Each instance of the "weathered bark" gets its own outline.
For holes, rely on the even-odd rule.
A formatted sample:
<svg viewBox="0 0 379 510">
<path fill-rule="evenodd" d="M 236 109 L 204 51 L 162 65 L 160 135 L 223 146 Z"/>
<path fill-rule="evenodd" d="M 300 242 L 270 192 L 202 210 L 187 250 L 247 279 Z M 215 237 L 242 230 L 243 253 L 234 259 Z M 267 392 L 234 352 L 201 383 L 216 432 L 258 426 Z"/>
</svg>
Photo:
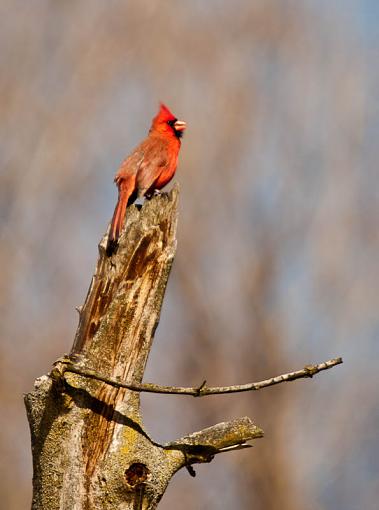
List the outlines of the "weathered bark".
<svg viewBox="0 0 379 510">
<path fill-rule="evenodd" d="M 262 431 L 246 417 L 220 424 L 165 445 L 159 445 L 150 438 L 144 430 L 140 413 L 139 393 L 125 388 L 118 388 L 101 381 L 66 371 L 64 359 L 57 362 L 51 373 L 36 380 L 34 391 L 24 396 L 31 431 L 34 473 L 32 510 L 155 509 L 173 474 L 182 467 L 198 462 L 209 462 L 217 453 L 244 446 L 245 441 L 262 436 Z M 108 378 L 138 383 L 142 381 L 146 363 L 158 322 L 166 285 L 176 248 L 176 232 L 178 191 L 175 187 L 172 192 L 147 201 L 140 210 L 134 206 L 128 208 L 126 224 L 117 254 L 110 258 L 105 255 L 106 235 L 99 245 L 99 258 L 85 303 L 79 310 L 80 320 L 70 358 L 75 365 Z"/>
</svg>

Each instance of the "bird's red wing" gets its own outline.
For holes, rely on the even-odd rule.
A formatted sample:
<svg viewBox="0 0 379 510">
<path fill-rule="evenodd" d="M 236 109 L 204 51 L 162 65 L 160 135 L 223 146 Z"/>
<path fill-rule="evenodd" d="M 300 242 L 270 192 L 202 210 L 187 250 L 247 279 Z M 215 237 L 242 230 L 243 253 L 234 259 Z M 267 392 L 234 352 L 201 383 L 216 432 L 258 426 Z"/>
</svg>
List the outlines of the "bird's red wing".
<svg viewBox="0 0 379 510">
<path fill-rule="evenodd" d="M 145 155 L 140 165 L 137 175 L 137 182 L 138 192 L 139 196 L 143 196 L 145 193 L 147 191 L 154 187 L 154 184 L 158 179 L 162 172 L 166 168 L 168 163 L 164 153 L 157 153 L 153 155 Z"/>
<path fill-rule="evenodd" d="M 123 161 L 116 174 L 114 180 L 118 186 L 121 180 L 137 174 L 139 168 L 144 158 L 145 149 L 146 141 L 144 141 Z"/>
</svg>

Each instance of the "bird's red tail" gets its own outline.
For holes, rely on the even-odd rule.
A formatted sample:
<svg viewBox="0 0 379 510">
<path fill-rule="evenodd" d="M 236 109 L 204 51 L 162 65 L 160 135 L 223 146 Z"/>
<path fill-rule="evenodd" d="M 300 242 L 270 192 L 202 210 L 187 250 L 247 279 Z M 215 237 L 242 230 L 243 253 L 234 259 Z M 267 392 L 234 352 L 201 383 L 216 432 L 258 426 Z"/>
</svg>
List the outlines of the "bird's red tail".
<svg viewBox="0 0 379 510">
<path fill-rule="evenodd" d="M 111 256 L 117 249 L 119 236 L 123 226 L 126 210 L 127 207 L 132 200 L 134 194 L 135 182 L 135 175 L 127 178 L 123 178 L 118 182 L 119 190 L 118 202 L 117 202 L 113 216 L 107 242 L 106 252 L 107 256 Z"/>
</svg>

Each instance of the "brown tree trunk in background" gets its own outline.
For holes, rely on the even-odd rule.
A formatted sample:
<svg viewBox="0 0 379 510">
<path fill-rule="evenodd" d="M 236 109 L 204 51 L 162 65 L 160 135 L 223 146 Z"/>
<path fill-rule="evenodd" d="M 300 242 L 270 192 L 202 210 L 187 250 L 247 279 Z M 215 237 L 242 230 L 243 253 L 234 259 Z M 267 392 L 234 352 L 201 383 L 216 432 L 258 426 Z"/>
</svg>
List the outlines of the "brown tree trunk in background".
<svg viewBox="0 0 379 510">
<path fill-rule="evenodd" d="M 152 509 L 156 507 L 174 473 L 182 467 L 198 462 L 208 462 L 221 450 L 261 435 L 261 431 L 246 418 L 219 424 L 166 445 L 158 445 L 144 432 L 140 410 L 139 393 L 66 371 L 65 359 L 61 358 L 51 373 L 36 380 L 34 391 L 24 396 L 31 431 L 34 475 L 32 510 L 113 509 Z M 121 238 L 117 254 L 109 259 L 105 254 L 106 235 L 99 245 L 99 258 L 86 300 L 80 311 L 80 321 L 69 359 L 84 370 L 91 370 L 105 377 L 135 383 L 141 382 L 157 325 L 168 277 L 176 249 L 176 234 L 178 191 L 175 187 L 172 192 L 155 198 L 145 203 L 141 210 L 134 206 L 128 208 L 125 233 Z"/>
</svg>

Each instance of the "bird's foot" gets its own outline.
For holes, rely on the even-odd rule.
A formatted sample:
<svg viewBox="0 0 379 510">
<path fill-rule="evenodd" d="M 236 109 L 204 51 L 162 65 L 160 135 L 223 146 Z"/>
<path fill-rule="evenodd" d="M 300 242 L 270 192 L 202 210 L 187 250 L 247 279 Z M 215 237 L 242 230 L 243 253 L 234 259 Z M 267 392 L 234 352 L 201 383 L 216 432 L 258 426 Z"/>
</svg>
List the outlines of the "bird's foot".
<svg viewBox="0 0 379 510">
<path fill-rule="evenodd" d="M 160 196 L 164 193 L 162 191 L 155 189 L 154 190 L 146 193 L 145 196 L 148 200 L 149 200 L 156 196 Z"/>
</svg>

